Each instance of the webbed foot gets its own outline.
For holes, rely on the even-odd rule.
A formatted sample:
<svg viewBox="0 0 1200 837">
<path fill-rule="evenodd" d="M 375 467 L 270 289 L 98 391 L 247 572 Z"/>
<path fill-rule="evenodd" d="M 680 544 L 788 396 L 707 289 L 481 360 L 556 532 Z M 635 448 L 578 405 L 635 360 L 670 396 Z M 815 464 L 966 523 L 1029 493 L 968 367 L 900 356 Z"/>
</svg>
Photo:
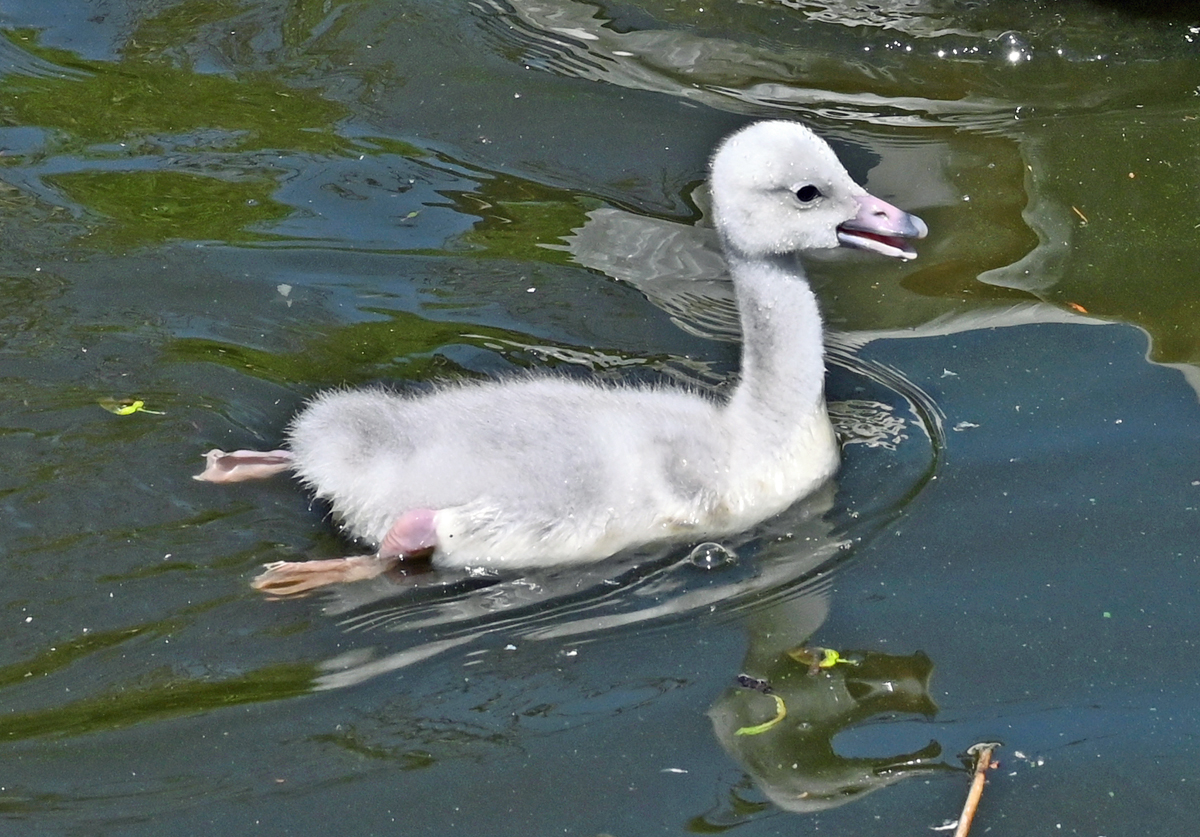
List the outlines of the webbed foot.
<svg viewBox="0 0 1200 837">
<path fill-rule="evenodd" d="M 392 568 L 399 561 L 397 557 L 381 557 L 377 554 L 333 559 L 293 562 L 276 562 L 265 565 L 265 570 L 250 583 L 253 588 L 271 595 L 283 597 L 304 594 L 324 586 L 373 578 Z"/>
</svg>

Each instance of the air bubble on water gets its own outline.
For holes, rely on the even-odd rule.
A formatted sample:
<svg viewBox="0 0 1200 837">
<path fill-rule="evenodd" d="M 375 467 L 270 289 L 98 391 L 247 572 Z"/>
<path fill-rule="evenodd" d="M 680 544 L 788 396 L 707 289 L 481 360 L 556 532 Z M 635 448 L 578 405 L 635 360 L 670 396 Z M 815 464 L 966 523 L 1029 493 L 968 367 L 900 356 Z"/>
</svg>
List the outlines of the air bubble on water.
<svg viewBox="0 0 1200 837">
<path fill-rule="evenodd" d="M 688 561 L 699 568 L 706 570 L 717 570 L 737 563 L 738 557 L 735 553 L 722 545 L 714 542 L 705 542 L 695 547 L 688 556 Z"/>
</svg>

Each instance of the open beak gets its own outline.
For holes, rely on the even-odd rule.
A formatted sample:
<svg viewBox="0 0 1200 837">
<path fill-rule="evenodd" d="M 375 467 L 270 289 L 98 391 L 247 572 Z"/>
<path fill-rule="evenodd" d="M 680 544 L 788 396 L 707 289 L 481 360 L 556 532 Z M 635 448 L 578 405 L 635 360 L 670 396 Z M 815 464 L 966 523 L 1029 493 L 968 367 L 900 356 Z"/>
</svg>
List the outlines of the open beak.
<svg viewBox="0 0 1200 837">
<path fill-rule="evenodd" d="M 921 219 L 869 194 L 855 196 L 859 209 L 856 217 L 839 225 L 837 229 L 838 240 L 842 246 L 868 250 L 890 257 L 908 260 L 916 258 L 917 254 L 909 242 L 910 239 L 922 239 L 928 234 L 928 227 Z"/>
</svg>

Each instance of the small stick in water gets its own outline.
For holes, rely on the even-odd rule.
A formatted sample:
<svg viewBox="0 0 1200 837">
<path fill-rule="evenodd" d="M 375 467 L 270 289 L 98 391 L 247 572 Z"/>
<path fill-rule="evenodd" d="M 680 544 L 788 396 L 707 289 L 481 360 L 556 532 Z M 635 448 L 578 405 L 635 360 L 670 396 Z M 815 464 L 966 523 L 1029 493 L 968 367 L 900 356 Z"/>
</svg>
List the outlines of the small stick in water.
<svg viewBox="0 0 1200 837">
<path fill-rule="evenodd" d="M 972 782 L 953 837 L 967 837 L 974 816 L 981 796 L 986 777 L 986 772 L 992 764 L 991 757 L 994 749 L 1001 745 L 995 742 L 982 742 L 974 745 L 967 750 L 967 754 L 975 756 L 975 763 Z"/>
</svg>

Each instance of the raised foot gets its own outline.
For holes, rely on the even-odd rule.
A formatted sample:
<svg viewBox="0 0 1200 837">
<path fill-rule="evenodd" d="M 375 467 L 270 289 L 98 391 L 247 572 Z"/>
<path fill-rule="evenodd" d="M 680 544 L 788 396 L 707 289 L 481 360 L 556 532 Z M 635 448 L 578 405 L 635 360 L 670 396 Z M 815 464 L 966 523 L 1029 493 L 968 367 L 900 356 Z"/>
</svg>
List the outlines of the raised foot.
<svg viewBox="0 0 1200 837">
<path fill-rule="evenodd" d="M 294 459 L 289 451 L 279 450 L 265 452 L 242 450 L 229 453 L 214 448 L 205 454 L 206 466 L 202 473 L 194 476 L 196 480 L 217 483 L 228 483 L 268 477 L 290 468 Z"/>
<path fill-rule="evenodd" d="M 377 555 L 369 555 L 333 559 L 296 562 L 276 562 L 265 565 L 265 570 L 250 583 L 254 589 L 276 596 L 292 596 L 302 594 L 327 585 L 368 579 L 373 578 L 385 572 L 396 564 L 398 559 L 394 557 L 382 558 Z"/>
</svg>

